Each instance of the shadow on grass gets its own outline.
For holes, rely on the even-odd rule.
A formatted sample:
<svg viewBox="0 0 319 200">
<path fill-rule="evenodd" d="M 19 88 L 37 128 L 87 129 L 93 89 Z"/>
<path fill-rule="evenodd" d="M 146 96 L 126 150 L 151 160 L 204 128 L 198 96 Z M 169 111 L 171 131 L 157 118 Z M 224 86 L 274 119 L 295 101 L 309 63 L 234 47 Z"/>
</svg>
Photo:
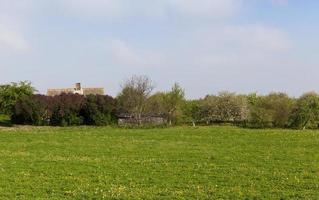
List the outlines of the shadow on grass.
<svg viewBox="0 0 319 200">
<path fill-rule="evenodd" d="M 0 127 L 12 127 L 14 126 L 10 123 L 4 122 L 0 122 Z"/>
<path fill-rule="evenodd" d="M 10 118 L 9 117 L 4 115 L 0 115 L 0 128 L 1 126 L 4 127 L 12 127 L 13 125 L 11 122 Z"/>
<path fill-rule="evenodd" d="M 1 120 L 0 123 L 0 127 L 12 127 L 13 125 L 10 120 Z"/>
</svg>

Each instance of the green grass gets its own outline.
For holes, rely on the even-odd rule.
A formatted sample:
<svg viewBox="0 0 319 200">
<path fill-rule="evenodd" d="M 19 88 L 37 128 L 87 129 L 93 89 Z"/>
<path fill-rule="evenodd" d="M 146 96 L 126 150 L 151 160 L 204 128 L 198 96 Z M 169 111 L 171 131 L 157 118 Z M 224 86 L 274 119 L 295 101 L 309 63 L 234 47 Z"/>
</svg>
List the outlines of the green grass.
<svg viewBox="0 0 319 200">
<path fill-rule="evenodd" d="M 63 199 L 67 198 L 76 199 L 224 199 L 319 199 L 319 131 L 263 130 L 250 130 L 231 127 L 205 127 L 195 128 L 181 127 L 165 129 L 157 129 L 133 130 L 109 128 L 80 127 L 74 128 L 43 128 L 22 127 L 18 128 L 0 128 L 0 199 Z"/>
</svg>

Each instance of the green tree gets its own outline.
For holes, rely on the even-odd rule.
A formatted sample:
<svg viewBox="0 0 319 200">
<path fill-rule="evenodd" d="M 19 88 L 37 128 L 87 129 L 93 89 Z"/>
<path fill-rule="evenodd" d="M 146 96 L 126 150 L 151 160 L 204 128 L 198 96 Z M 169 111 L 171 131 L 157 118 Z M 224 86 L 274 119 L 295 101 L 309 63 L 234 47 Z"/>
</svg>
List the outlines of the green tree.
<svg viewBox="0 0 319 200">
<path fill-rule="evenodd" d="M 289 126 L 289 121 L 292 111 L 294 100 L 284 93 L 271 93 L 266 96 L 250 96 L 248 97 L 250 105 L 250 116 L 249 118 L 250 126 L 254 127 L 259 128 L 271 127 L 284 128 Z"/>
<path fill-rule="evenodd" d="M 12 111 L 17 101 L 18 101 L 27 96 L 31 96 L 35 91 L 30 82 L 26 81 L 22 81 L 22 82 L 0 85 L 0 113 L 12 116 Z"/>
<path fill-rule="evenodd" d="M 173 121 L 176 122 L 181 115 L 182 109 L 181 111 L 181 107 L 185 99 L 185 93 L 183 89 L 181 88 L 179 84 L 175 83 L 172 88 L 170 92 L 165 93 L 165 94 L 163 97 L 163 106 L 168 119 L 169 125 L 172 125 Z"/>
<path fill-rule="evenodd" d="M 201 102 L 201 115 L 203 120 L 208 124 L 211 122 L 239 122 L 247 120 L 248 114 L 248 107 L 247 98 L 242 95 L 237 95 L 234 93 L 226 92 L 222 92 L 217 96 L 212 95 L 210 96 L 206 96 Z"/>
<path fill-rule="evenodd" d="M 191 122 L 194 127 L 196 126 L 196 122 L 200 121 L 201 117 L 200 116 L 200 101 L 198 100 L 187 100 L 186 102 L 185 100 L 182 106 L 183 117 L 183 121 L 190 122 Z"/>
<path fill-rule="evenodd" d="M 318 128 L 319 126 L 319 96 L 317 93 L 311 92 L 303 95 L 298 99 L 295 106 L 293 110 L 293 113 L 291 119 L 291 126 L 297 128 L 305 129 L 310 128 Z"/>
<path fill-rule="evenodd" d="M 154 87 L 152 82 L 148 77 L 144 76 L 134 76 L 124 82 L 121 93 L 117 97 L 119 105 L 121 112 L 125 112 L 132 115 L 136 119 L 139 124 L 140 126 L 142 122 L 142 115 L 145 114 L 147 106 L 147 102 L 149 98 Z"/>
<path fill-rule="evenodd" d="M 149 98 L 147 102 L 146 108 L 146 112 L 150 114 L 160 114 L 165 115 L 165 110 L 164 99 L 166 94 L 163 92 L 158 92 L 149 97 Z"/>
<path fill-rule="evenodd" d="M 47 100 L 49 97 L 41 95 L 32 95 L 30 96 L 26 96 L 19 100 L 17 102 L 14 107 L 12 116 L 11 117 L 11 121 L 16 124 L 40 125 L 47 125 L 49 117 Z"/>
<path fill-rule="evenodd" d="M 100 126 L 107 125 L 111 124 L 114 119 L 113 115 L 115 111 L 115 103 L 116 103 L 112 97 L 104 95 L 89 95 L 85 97 L 84 103 L 81 109 L 80 115 L 84 117 L 84 123 L 87 125 L 96 125 Z"/>
</svg>

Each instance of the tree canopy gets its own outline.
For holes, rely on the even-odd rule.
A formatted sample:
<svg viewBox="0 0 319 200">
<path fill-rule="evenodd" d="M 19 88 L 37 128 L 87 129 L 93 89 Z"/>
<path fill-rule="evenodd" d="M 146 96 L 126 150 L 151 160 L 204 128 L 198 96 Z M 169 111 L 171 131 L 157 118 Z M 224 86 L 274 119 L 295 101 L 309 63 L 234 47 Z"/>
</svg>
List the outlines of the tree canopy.
<svg viewBox="0 0 319 200">
<path fill-rule="evenodd" d="M 31 96 L 36 90 L 32 86 L 30 82 L 26 81 L 22 81 L 22 82 L 6 84 L 4 85 L 0 85 L 0 113 L 4 114 L 11 115 L 13 109 L 17 101 L 25 97 L 26 96 Z"/>
</svg>

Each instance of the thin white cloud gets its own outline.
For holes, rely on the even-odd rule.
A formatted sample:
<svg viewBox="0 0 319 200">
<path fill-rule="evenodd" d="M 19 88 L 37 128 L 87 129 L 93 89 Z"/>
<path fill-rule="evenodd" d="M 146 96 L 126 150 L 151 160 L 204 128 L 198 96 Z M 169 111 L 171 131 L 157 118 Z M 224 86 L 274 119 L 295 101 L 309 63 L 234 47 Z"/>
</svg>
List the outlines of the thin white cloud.
<svg viewBox="0 0 319 200">
<path fill-rule="evenodd" d="M 171 5 L 173 5 L 177 12 L 179 12 L 184 15 L 195 16 L 209 17 L 218 18 L 222 18 L 230 16 L 234 13 L 235 13 L 239 6 L 239 0 L 236 1 L 234 0 L 184 0 L 173 0 L 169 1 Z"/>
<path fill-rule="evenodd" d="M 158 1 L 142 0 L 66 0 L 57 0 L 59 7 L 67 13 L 75 15 L 79 17 L 98 18 L 108 18 L 112 19 L 122 17 L 142 16 L 145 17 L 157 17 L 161 18 L 173 15 L 178 15 L 181 17 L 197 17 L 220 18 L 227 17 L 233 14 L 237 9 L 241 0 L 162 0 Z"/>
<path fill-rule="evenodd" d="M 150 50 L 145 51 L 145 50 L 138 48 L 137 48 L 125 41 L 120 39 L 110 39 L 108 42 L 109 49 L 108 50 L 109 58 L 114 64 L 131 68 L 145 68 L 158 67 L 162 61 L 161 56 L 158 54 Z"/>
<path fill-rule="evenodd" d="M 283 31 L 277 28 L 259 25 L 248 25 L 246 26 L 229 26 L 222 30 L 222 33 L 225 40 L 233 41 L 234 45 L 237 45 L 241 47 L 241 49 L 251 49 L 254 51 L 258 50 L 259 51 L 274 52 L 278 52 L 285 51 L 290 49 L 292 45 L 287 34 Z"/>
<path fill-rule="evenodd" d="M 36 12 L 38 6 L 42 5 L 43 2 L 39 2 L 35 0 L 21 0 L 17 1 L 7 0 L 0 0 L 0 49 L 1 53 L 25 53 L 30 51 L 31 47 L 30 43 L 27 39 L 26 35 L 29 24 L 30 25 L 32 17 Z"/>
<path fill-rule="evenodd" d="M 119 17 L 125 14 L 125 5 L 124 5 L 122 0 L 58 0 L 57 2 L 59 7 L 64 11 L 70 14 L 85 18 L 101 18 L 105 17 L 112 18 Z"/>
<path fill-rule="evenodd" d="M 0 56 L 2 61 L 1 66 L 14 66 L 10 70 L 14 79 L 25 79 L 22 72 L 18 77 L 16 72 L 20 70 L 20 66 L 35 66 L 34 71 L 42 66 L 46 66 L 56 73 L 67 70 L 71 72 L 64 77 L 83 77 L 83 82 L 87 76 L 85 70 L 73 74 L 74 66 L 91 67 L 90 75 L 105 80 L 105 73 L 111 74 L 108 79 L 117 83 L 119 79 L 115 74 L 119 76 L 142 72 L 161 80 L 163 85 L 170 81 L 182 81 L 193 95 L 204 95 L 211 89 L 253 89 L 255 84 L 264 79 L 263 85 L 258 88 L 267 88 L 274 71 L 279 72 L 286 76 L 283 72 L 293 67 L 300 69 L 304 62 L 295 64 L 296 58 L 291 58 L 290 53 L 296 53 L 294 46 L 287 33 L 283 29 L 269 26 L 263 22 L 258 22 L 258 17 L 253 21 L 259 25 L 252 24 L 245 14 L 243 9 L 251 2 L 254 6 L 257 2 L 240 0 L 63 0 L 21 0 L 17 1 L 7 0 L 0 0 Z M 12 58 L 2 52 L 27 52 L 35 48 L 39 48 L 35 53 L 42 61 L 35 61 L 33 57 L 28 57 L 34 65 L 25 65 L 23 58 L 14 54 Z M 289 1 L 261 0 L 262 4 L 267 3 L 285 4 Z M 31 80 L 38 80 L 38 77 L 46 77 L 37 73 L 30 73 Z M 102 49 L 100 45 L 104 37 L 121 38 L 107 40 Z M 82 20 L 93 20 L 95 23 L 86 23 L 82 26 Z M 68 31 L 79 33 L 72 39 Z M 113 30 L 112 23 L 123 22 Z M 240 20 L 228 20 L 232 17 L 240 16 Z M 49 80 L 43 78 L 41 85 L 45 85 Z M 74 27 L 72 21 L 65 18 L 71 18 L 76 22 Z M 13 58 L 19 58 L 18 65 Z M 156 19 L 166 19 L 159 23 Z M 240 82 L 248 85 L 240 87 Z M 155 24 L 149 26 L 150 21 Z M 34 37 L 41 34 L 39 38 Z"/>
<path fill-rule="evenodd" d="M 29 45 L 23 34 L 19 31 L 11 27 L 10 26 L 0 22 L 0 50 L 2 53 L 6 52 L 21 53 L 25 53 L 29 51 L 30 50 L 30 46 Z"/>
<path fill-rule="evenodd" d="M 279 55 L 290 51 L 293 45 L 287 34 L 283 31 L 277 28 L 258 25 L 232 26 L 222 26 L 196 31 L 190 31 L 181 35 L 177 38 L 173 39 L 173 43 L 169 43 L 160 50 L 155 52 L 150 49 L 142 49 L 135 46 L 124 40 L 114 39 L 108 42 L 109 50 L 108 52 L 109 58 L 114 64 L 130 68 L 150 68 L 152 69 L 175 68 L 183 69 L 193 67 L 203 68 L 205 69 L 223 67 L 231 68 L 236 67 L 241 67 L 256 68 L 260 62 L 265 63 L 272 59 L 276 59 L 278 54 Z"/>
<path fill-rule="evenodd" d="M 250 25 L 252 26 L 229 26 L 222 28 L 219 30 L 210 31 L 196 37 L 203 38 L 202 45 L 206 46 L 203 51 L 197 50 L 196 57 L 197 55 L 196 62 L 200 65 L 208 67 L 247 68 L 258 68 L 260 63 L 265 64 L 270 62 L 270 60 L 276 60 L 280 54 L 285 53 L 290 51 L 293 45 L 291 41 L 285 32 L 276 28 L 258 25 L 258 26 Z M 204 47 L 196 47 L 200 49 Z"/>
</svg>

